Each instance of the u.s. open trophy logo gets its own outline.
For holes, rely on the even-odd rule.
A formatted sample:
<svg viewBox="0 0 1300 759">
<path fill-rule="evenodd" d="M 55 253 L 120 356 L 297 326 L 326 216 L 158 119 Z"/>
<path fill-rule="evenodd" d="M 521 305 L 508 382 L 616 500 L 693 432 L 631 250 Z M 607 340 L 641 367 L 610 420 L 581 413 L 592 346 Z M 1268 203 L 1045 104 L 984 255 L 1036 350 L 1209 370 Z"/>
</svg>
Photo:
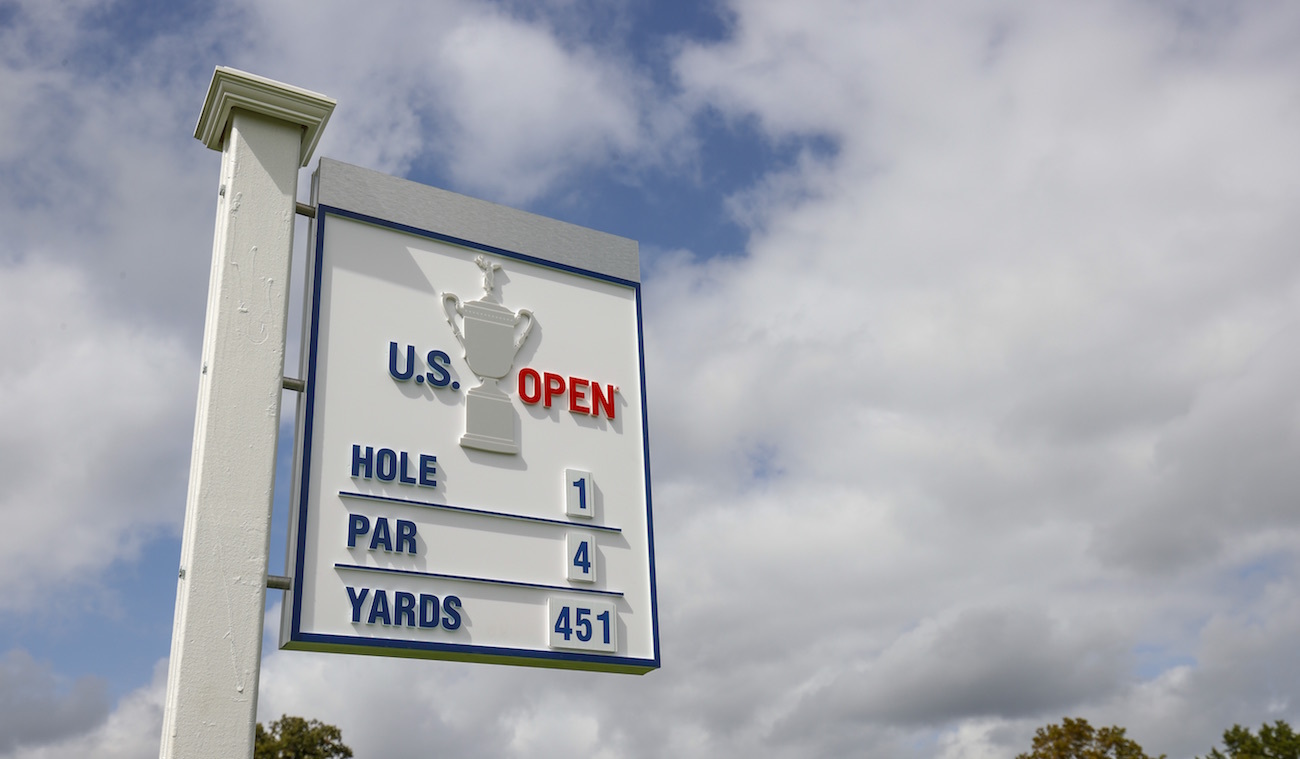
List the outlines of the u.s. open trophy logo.
<svg viewBox="0 0 1300 759">
<path fill-rule="evenodd" d="M 497 384 L 509 373 L 516 355 L 526 340 L 533 326 L 533 313 L 527 309 L 511 310 L 500 303 L 500 296 L 495 287 L 495 274 L 502 267 L 480 255 L 474 261 L 483 271 L 485 295 L 479 300 L 464 303 L 453 293 L 443 292 L 443 306 L 453 334 L 464 350 L 464 358 L 481 383 L 466 394 L 466 431 L 459 441 L 462 447 L 507 454 L 517 454 L 519 449 L 515 434 L 515 413 L 509 397 Z M 462 317 L 463 329 L 457 325 L 456 316 Z"/>
</svg>

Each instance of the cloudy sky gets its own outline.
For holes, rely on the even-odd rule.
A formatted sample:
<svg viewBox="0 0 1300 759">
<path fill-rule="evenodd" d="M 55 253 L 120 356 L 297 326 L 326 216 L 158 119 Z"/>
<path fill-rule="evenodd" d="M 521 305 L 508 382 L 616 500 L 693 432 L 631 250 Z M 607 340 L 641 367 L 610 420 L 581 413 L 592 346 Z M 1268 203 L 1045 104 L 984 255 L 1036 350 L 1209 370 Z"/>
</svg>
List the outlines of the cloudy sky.
<svg viewBox="0 0 1300 759">
<path fill-rule="evenodd" d="M 408 755 L 432 746 L 448 757 L 1007 757 L 1027 748 L 1035 727 L 1071 715 L 1123 726 L 1153 754 L 1204 755 L 1230 724 L 1300 719 L 1300 260 L 1300 5 L 1284 1 L 874 2 L 868 0 L 381 2 L 200 2 L 0 0 L 0 524 L 0 758 L 149 757 L 157 754 L 192 431 L 220 156 L 191 137 L 214 66 L 227 65 L 328 94 L 340 103 L 316 153 L 639 240 L 641 251 L 663 668 L 642 677 L 283 652 L 265 646 L 259 715 L 299 714 L 337 724 L 359 757 Z M 288 463 L 282 456 L 271 571 L 282 573 Z M 280 594 L 270 593 L 268 630 L 277 627 Z"/>
</svg>

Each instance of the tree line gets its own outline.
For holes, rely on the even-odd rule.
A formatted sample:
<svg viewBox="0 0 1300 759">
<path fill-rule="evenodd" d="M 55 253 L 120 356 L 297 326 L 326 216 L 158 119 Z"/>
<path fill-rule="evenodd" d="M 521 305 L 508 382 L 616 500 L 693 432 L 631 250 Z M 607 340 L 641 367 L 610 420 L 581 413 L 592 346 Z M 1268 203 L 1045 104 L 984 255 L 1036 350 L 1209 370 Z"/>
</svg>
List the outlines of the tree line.
<svg viewBox="0 0 1300 759">
<path fill-rule="evenodd" d="M 1165 754 L 1153 758 L 1137 743 L 1126 736 L 1125 728 L 1113 726 L 1094 729 L 1086 719 L 1066 717 L 1061 724 L 1051 724 L 1037 729 L 1029 752 L 1019 754 L 1015 759 L 1167 759 Z M 254 759 L 350 759 L 354 752 L 342 742 L 340 728 L 313 720 L 290 716 L 283 716 L 265 728 L 259 722 L 256 727 Z M 1286 721 L 1279 720 L 1271 724 L 1264 723 L 1256 733 L 1237 724 L 1223 733 L 1223 752 L 1214 746 L 1206 756 L 1196 759 L 1300 759 L 1300 737 Z"/>
<path fill-rule="evenodd" d="M 1126 736 L 1124 728 L 1116 726 L 1094 729 L 1086 719 L 1066 717 L 1061 724 L 1052 724 L 1039 728 L 1034 736 L 1030 752 L 1019 754 L 1015 759 L 1167 759 L 1165 754 L 1153 758 L 1137 743 Z M 1214 746 L 1207 755 L 1197 759 L 1300 759 L 1300 737 L 1286 721 L 1279 720 L 1271 724 L 1264 723 L 1257 733 L 1237 724 L 1223 733 L 1224 751 Z"/>
</svg>

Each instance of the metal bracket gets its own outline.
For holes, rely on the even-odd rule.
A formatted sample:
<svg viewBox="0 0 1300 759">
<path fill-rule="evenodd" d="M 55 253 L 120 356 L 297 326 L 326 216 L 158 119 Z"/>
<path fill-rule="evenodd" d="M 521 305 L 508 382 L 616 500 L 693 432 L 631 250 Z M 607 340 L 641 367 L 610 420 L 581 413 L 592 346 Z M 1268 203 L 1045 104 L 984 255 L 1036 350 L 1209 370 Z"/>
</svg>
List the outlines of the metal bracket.
<svg viewBox="0 0 1300 759">
<path fill-rule="evenodd" d="M 316 208 L 317 207 L 302 203 L 296 203 L 295 209 L 297 214 L 310 218 L 316 218 Z"/>
<path fill-rule="evenodd" d="M 285 389 L 297 392 L 305 392 L 305 380 L 287 377 L 282 377 L 282 387 Z"/>
<path fill-rule="evenodd" d="M 268 574 L 266 583 L 267 589 L 282 590 L 291 590 L 292 586 L 292 578 L 284 576 L 274 575 Z"/>
</svg>

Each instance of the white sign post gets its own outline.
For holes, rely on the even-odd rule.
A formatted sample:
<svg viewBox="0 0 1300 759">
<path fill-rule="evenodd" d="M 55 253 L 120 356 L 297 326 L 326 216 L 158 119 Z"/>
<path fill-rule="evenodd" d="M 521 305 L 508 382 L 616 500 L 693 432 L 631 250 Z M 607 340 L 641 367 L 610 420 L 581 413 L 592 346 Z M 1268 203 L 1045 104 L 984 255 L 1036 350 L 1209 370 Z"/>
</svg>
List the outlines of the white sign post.
<svg viewBox="0 0 1300 759">
<path fill-rule="evenodd" d="M 309 276 L 297 458 L 288 555 L 294 582 L 282 619 L 282 647 L 644 674 L 659 666 L 637 243 L 322 158 L 313 187 L 317 211 Z"/>
<path fill-rule="evenodd" d="M 292 583 L 282 618 L 281 645 L 287 648 L 637 673 L 660 666 L 637 248 L 635 242 L 323 159 L 312 187 L 317 212 L 310 263 L 288 556 Z M 305 166 L 335 103 L 330 98 L 230 69 L 217 69 L 195 135 L 223 156 L 199 395 L 160 757 L 252 758 L 284 356 L 287 296 L 299 167 Z"/>
<path fill-rule="evenodd" d="M 335 101 L 314 93 L 226 68 L 217 68 L 194 136 L 223 153 L 205 336 L 160 757 L 239 759 L 252 757 L 266 588 L 269 533 L 283 373 L 288 285 L 299 168 L 306 165 Z"/>
</svg>

